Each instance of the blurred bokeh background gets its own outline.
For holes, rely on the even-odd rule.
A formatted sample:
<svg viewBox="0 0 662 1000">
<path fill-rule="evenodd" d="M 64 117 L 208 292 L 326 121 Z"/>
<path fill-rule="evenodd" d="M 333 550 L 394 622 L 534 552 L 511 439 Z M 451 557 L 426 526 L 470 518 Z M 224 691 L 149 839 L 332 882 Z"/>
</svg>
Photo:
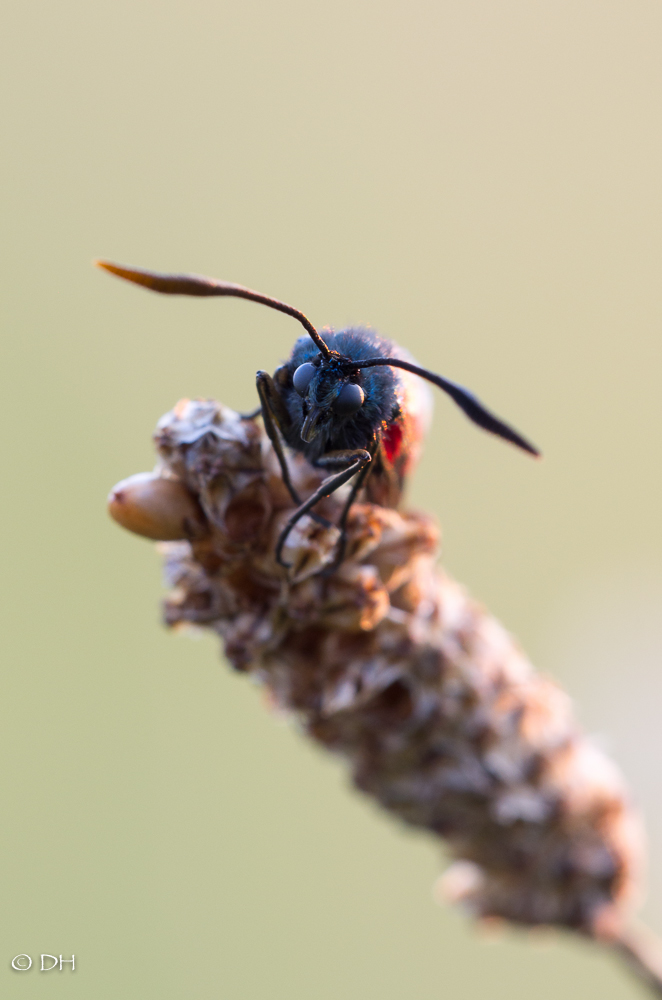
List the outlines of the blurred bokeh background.
<svg viewBox="0 0 662 1000">
<path fill-rule="evenodd" d="M 636 998 L 642 990 L 608 957 L 563 935 L 539 944 L 513 931 L 488 944 L 461 914 L 433 903 L 431 887 L 444 861 L 436 843 L 395 826 L 349 788 L 339 765 L 302 741 L 292 724 L 268 714 L 259 691 L 228 671 L 209 636 L 197 642 L 166 633 L 159 622 L 160 568 L 151 544 L 124 533 L 107 519 L 104 498 L 115 481 L 154 464 L 150 435 L 159 416 L 183 396 L 214 396 L 240 409 L 254 406 L 254 371 L 274 368 L 300 331 L 293 321 L 242 302 L 160 299 L 92 270 L 95 255 L 161 270 L 192 270 L 244 283 L 299 305 L 318 325 L 366 321 L 408 347 L 423 363 L 466 384 L 544 449 L 540 464 L 477 431 L 442 397 L 410 502 L 436 512 L 444 526 L 444 563 L 519 636 L 539 668 L 556 676 L 575 697 L 581 719 L 620 762 L 649 823 L 652 861 L 645 919 L 662 931 L 662 530 L 662 340 L 662 8 L 651 0 L 381 0 L 312 4 L 297 0 L 147 0 L 12 2 L 2 12 L 2 361 L 3 580 L 1 992 L 11 997 L 160 998 L 431 1000 L 438 998 Z M 76 973 L 13 972 L 14 954 L 76 954 Z"/>
</svg>

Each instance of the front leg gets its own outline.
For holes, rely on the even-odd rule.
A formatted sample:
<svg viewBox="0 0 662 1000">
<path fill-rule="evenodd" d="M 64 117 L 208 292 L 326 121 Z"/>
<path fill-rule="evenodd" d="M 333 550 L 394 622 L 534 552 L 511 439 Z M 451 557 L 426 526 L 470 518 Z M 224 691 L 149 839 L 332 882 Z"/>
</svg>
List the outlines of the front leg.
<svg viewBox="0 0 662 1000">
<path fill-rule="evenodd" d="M 295 504 L 301 504 L 301 499 L 292 482 L 289 469 L 278 429 L 285 433 L 291 427 L 291 418 L 278 392 L 278 388 L 272 377 L 266 371 L 258 371 L 256 377 L 256 385 L 261 405 L 261 409 L 265 430 L 272 444 L 280 465 L 283 481 Z"/>
<path fill-rule="evenodd" d="M 241 420 L 255 420 L 259 416 L 263 415 L 262 405 L 249 412 L 240 412 L 238 415 Z"/>
<path fill-rule="evenodd" d="M 351 487 L 349 495 L 346 501 L 337 525 L 341 533 L 339 539 L 335 556 L 332 563 L 323 570 L 323 576 L 329 576 L 336 570 L 343 560 L 345 553 L 347 539 L 346 524 L 350 510 L 355 501 L 358 494 L 364 485 L 374 466 L 373 460 L 381 445 L 381 439 L 377 434 L 369 447 L 371 462 L 365 464 L 357 476 Z"/>
<path fill-rule="evenodd" d="M 289 534 L 300 518 L 322 499 L 331 495 L 357 473 L 361 473 L 371 461 L 371 453 L 364 449 L 331 452 L 319 458 L 315 464 L 323 467 L 349 463 L 348 467 L 323 482 L 309 498 L 294 511 L 280 534 L 276 548 L 276 559 L 279 564 L 285 567 L 289 565 L 282 560 L 282 550 Z"/>
</svg>

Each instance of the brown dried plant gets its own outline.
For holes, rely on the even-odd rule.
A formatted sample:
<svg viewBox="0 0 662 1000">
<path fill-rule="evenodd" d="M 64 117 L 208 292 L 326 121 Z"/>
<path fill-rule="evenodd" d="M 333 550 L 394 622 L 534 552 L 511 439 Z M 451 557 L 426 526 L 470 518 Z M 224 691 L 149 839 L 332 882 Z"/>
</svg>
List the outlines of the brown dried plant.
<svg viewBox="0 0 662 1000">
<path fill-rule="evenodd" d="M 155 472 L 132 477 L 115 487 L 110 498 L 110 514 L 128 529 L 160 541 L 169 593 L 165 603 L 165 621 L 172 626 L 195 624 L 220 634 L 231 665 L 260 679 L 276 704 L 294 713 L 309 736 L 347 760 L 355 786 L 405 822 L 443 837 L 454 860 L 441 882 L 444 893 L 480 918 L 500 918 L 524 926 L 552 925 L 574 930 L 621 953 L 639 977 L 662 996 L 662 969 L 655 951 L 631 925 L 631 913 L 641 891 L 642 830 L 617 769 L 578 729 L 567 696 L 550 680 L 536 673 L 510 634 L 436 565 L 438 530 L 430 516 L 362 502 L 352 507 L 345 557 L 340 566 L 330 572 L 339 531 L 305 516 L 289 537 L 284 553 L 289 572 L 275 561 L 276 540 L 293 507 L 262 426 L 213 401 L 182 401 L 158 423 L 155 439 L 160 461 Z M 320 475 L 299 456 L 291 456 L 295 486 L 304 497 L 319 485 Z M 337 494 L 318 505 L 319 513 L 333 523 L 343 499 Z"/>
</svg>

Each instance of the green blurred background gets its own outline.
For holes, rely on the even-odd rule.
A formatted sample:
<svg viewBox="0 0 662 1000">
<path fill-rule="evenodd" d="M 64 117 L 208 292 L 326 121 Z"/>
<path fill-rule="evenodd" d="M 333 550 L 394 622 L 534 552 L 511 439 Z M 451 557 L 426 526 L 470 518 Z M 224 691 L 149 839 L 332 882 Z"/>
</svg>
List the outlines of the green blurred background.
<svg viewBox="0 0 662 1000">
<path fill-rule="evenodd" d="M 210 636 L 196 642 L 166 633 L 159 622 L 160 563 L 150 544 L 124 533 L 107 519 L 104 498 L 115 481 L 154 464 L 150 434 L 159 416 L 183 396 L 213 396 L 244 410 L 255 404 L 255 369 L 274 369 L 300 331 L 291 320 L 244 303 L 159 299 L 92 270 L 95 255 L 161 270 L 192 270 L 238 281 L 293 302 L 320 325 L 365 321 L 407 346 L 423 363 L 468 385 L 544 449 L 541 465 L 473 429 L 446 400 L 438 398 L 436 422 L 410 500 L 443 520 L 446 565 L 519 636 L 539 667 L 559 678 L 576 698 L 581 718 L 622 764 L 648 819 L 651 844 L 650 890 L 644 916 L 662 930 L 662 725 L 661 338 L 662 8 L 644 0 L 452 0 L 285 2 L 9 0 L 2 18 L 3 385 L 3 791 L 0 993 L 9 997 L 156 998 L 431 1000 L 438 998 L 635 998 L 643 992 L 610 958 L 570 938 L 552 938 L 545 948 L 512 931 L 489 945 L 459 912 L 434 904 L 430 888 L 442 865 L 438 844 L 399 828 L 349 788 L 342 770 L 266 709 L 259 691 L 224 665 Z M 76 954 L 77 972 L 13 972 L 14 954 Z"/>
</svg>

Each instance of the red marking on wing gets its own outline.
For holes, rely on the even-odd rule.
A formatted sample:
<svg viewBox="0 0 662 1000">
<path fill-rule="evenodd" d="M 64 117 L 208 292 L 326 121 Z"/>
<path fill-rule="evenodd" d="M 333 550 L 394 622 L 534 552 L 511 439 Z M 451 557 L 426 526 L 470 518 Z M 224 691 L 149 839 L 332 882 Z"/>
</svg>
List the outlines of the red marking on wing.
<svg viewBox="0 0 662 1000">
<path fill-rule="evenodd" d="M 382 439 L 385 454 L 389 463 L 393 464 L 399 453 L 403 442 L 403 428 L 399 422 L 395 422 L 386 426 Z"/>
</svg>

